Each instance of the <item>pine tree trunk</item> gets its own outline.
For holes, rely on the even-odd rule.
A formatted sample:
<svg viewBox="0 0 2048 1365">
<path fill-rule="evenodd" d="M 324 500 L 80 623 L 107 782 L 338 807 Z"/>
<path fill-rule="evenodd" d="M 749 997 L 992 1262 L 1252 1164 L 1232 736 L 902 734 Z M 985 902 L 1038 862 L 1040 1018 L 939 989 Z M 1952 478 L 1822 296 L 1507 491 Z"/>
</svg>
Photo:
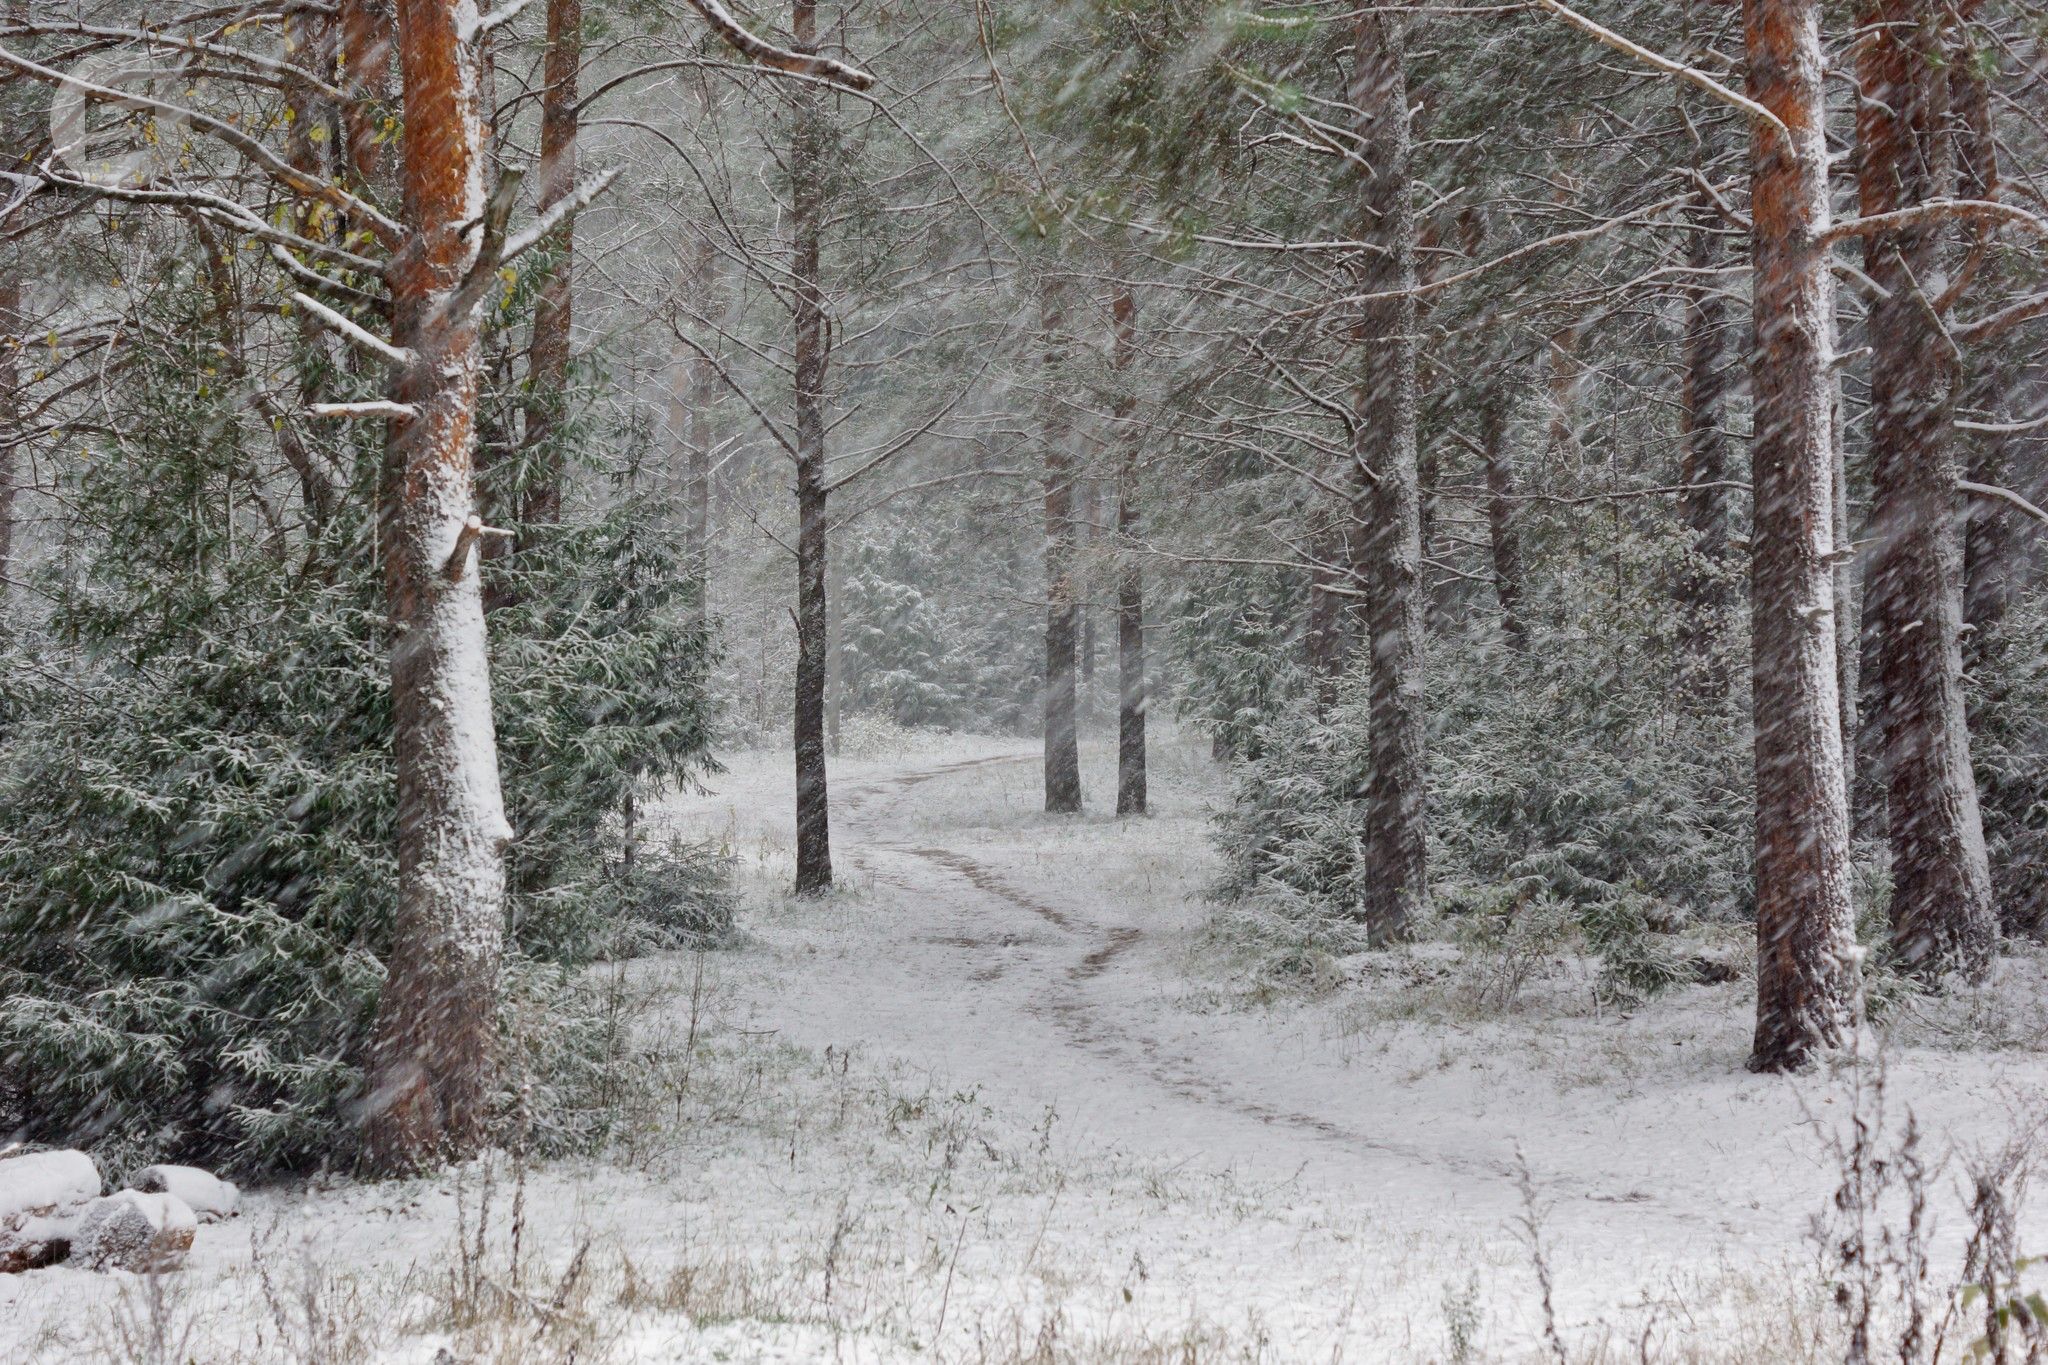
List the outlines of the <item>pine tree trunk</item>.
<svg viewBox="0 0 2048 1365">
<path fill-rule="evenodd" d="M 1783 121 L 1791 137 L 1760 121 L 1752 127 L 1753 304 L 1754 308 L 1753 404 L 1752 669 L 1756 803 L 1755 870 L 1759 945 L 1757 1019 L 1750 1069 L 1774 1072 L 1802 1066 L 1820 1049 L 1840 1043 L 1850 1022 L 1854 979 L 1854 939 L 1830 556 L 1836 550 L 1828 373 L 1833 360 L 1833 286 L 1827 251 L 1817 243 L 1829 217 L 1819 0 L 1744 0 L 1749 95 Z"/>
<path fill-rule="evenodd" d="M 1726 399 L 1728 388 L 1727 307 L 1717 280 L 1704 276 L 1684 289 L 1683 373 L 1680 417 L 1683 445 L 1680 481 L 1685 490 L 1681 503 L 1696 564 L 1681 583 L 1681 644 L 1696 695 L 1707 702 L 1726 696 L 1729 680 L 1719 648 L 1732 606 L 1727 575 L 1730 519 L 1728 490 L 1721 485 L 1729 479 Z M 1687 263 L 1694 270 L 1707 271 L 1720 262 L 1714 206 L 1702 190 L 1693 210 L 1696 221 L 1689 239 Z"/>
<path fill-rule="evenodd" d="M 2001 626 L 2023 580 L 2018 568 L 2022 556 L 2013 507 L 1999 499 L 1972 499 L 1966 524 L 1963 572 L 1966 667 L 1974 674 L 1996 659 L 2002 642 Z M 1950 63 L 1951 120 L 1957 131 L 1956 197 L 1967 199 L 1995 199 L 2001 188 L 1991 110 L 1991 84 L 1976 61 L 1958 58 Z M 2031 415 L 2019 398 L 2016 368 L 2000 359 L 1973 357 L 1960 405 L 1973 412 Z M 2008 487 L 2015 437 L 1999 433 L 1974 433 L 1968 444 L 1966 462 L 1969 481 L 1995 487 Z M 2006 283 L 2006 273 L 1995 256 L 1988 259 L 1979 277 L 1992 291 Z M 1978 8 L 1976 0 L 1965 0 L 1958 13 L 1966 23 Z"/>
<path fill-rule="evenodd" d="M 1045 810 L 1054 813 L 1078 813 L 1082 805 L 1076 721 L 1077 619 L 1075 596 L 1073 458 L 1066 445 L 1071 432 L 1061 415 L 1057 392 L 1063 358 L 1061 334 L 1063 319 L 1056 283 L 1048 277 L 1041 286 L 1041 331 L 1044 353 L 1042 436 L 1044 444 L 1044 556 L 1047 608 L 1043 709 Z"/>
<path fill-rule="evenodd" d="M 1361 173 L 1363 238 L 1378 248 L 1357 266 L 1362 293 L 1395 295 L 1367 302 L 1362 308 L 1354 449 L 1365 513 L 1356 539 L 1370 653 L 1370 736 L 1372 772 L 1365 812 L 1366 897 L 1362 910 L 1369 934 L 1378 943 L 1402 938 L 1426 899 L 1426 790 L 1420 485 L 1417 458 L 1417 386 L 1414 221 L 1409 196 L 1410 119 L 1400 15 L 1367 9 L 1355 25 L 1350 97 L 1368 170 Z"/>
<path fill-rule="evenodd" d="M 524 408 L 524 448 L 529 482 L 522 510 L 523 521 L 549 526 L 561 520 L 564 472 L 559 436 L 567 411 L 572 342 L 574 220 L 558 229 L 547 244 L 554 257 L 536 297 Z M 575 187 L 579 123 L 578 88 L 582 51 L 582 0 L 547 0 L 539 156 L 537 166 L 537 207 L 542 213 L 571 196 Z"/>
<path fill-rule="evenodd" d="M 511 836 L 500 793 L 483 610 L 473 540 L 464 530 L 475 509 L 472 444 L 481 360 L 474 315 L 450 306 L 476 256 L 479 233 L 466 232 L 483 214 L 485 165 L 477 58 L 462 29 L 475 7 L 466 0 L 400 0 L 404 127 L 403 202 L 414 241 L 390 271 L 396 339 L 415 356 L 396 376 L 393 397 L 417 415 L 393 421 L 383 546 L 394 639 L 392 666 L 398 831 L 398 902 L 389 965 L 376 1023 L 365 1125 L 365 1156 L 372 1168 L 395 1172 L 474 1152 L 483 1144 L 495 1071 L 496 1007 L 503 932 L 504 848 Z"/>
<path fill-rule="evenodd" d="M 1137 431 L 1131 426 L 1137 403 L 1127 387 L 1136 349 L 1136 301 L 1128 286 L 1120 291 L 1112 307 L 1116 336 L 1114 363 L 1124 386 L 1118 400 L 1116 437 L 1119 447 L 1116 517 L 1118 593 L 1118 741 L 1119 769 L 1117 811 L 1119 816 L 1142 815 L 1147 811 L 1146 684 L 1143 630 L 1144 604 L 1142 568 L 1138 553 Z"/>
<path fill-rule="evenodd" d="M 794 94 L 795 114 L 790 159 L 795 297 L 794 401 L 799 525 L 797 551 L 797 609 L 798 653 L 795 681 L 794 728 L 797 827 L 796 894 L 824 893 L 832 885 L 825 720 L 828 637 L 826 445 L 824 393 L 829 343 L 822 286 L 821 237 L 824 214 L 823 113 L 818 92 L 806 86 Z M 814 50 L 816 0 L 794 0 L 792 29 L 800 50 Z"/>
<path fill-rule="evenodd" d="M 1872 526 L 1876 544 L 1868 587 L 1879 647 L 1882 732 L 1889 797 L 1893 945 L 1901 961 L 1930 977 L 1959 969 L 1975 978 L 1990 969 L 1998 933 L 1965 715 L 1962 663 L 1962 549 L 1956 525 L 1957 499 L 1950 349 L 1932 309 L 1944 286 L 1940 229 L 1915 225 L 1866 237 L 1865 271 L 1889 294 L 1870 305 Z M 1945 192 L 1946 88 L 1938 12 L 1923 0 L 1871 0 L 1863 10 L 1863 36 L 1857 48 L 1859 209 L 1867 217 L 1913 207 Z"/>
<path fill-rule="evenodd" d="M 383 107 L 390 98 L 390 77 L 395 26 L 389 0 L 340 0 L 338 7 L 341 60 L 340 83 L 346 98 L 342 107 L 342 126 L 350 188 L 360 191 L 380 186 L 384 176 Z"/>
<path fill-rule="evenodd" d="M 1522 575 L 1519 533 L 1514 523 L 1513 484 L 1506 439 L 1508 396 L 1503 391 L 1489 394 L 1482 415 L 1481 443 L 1484 454 L 1484 477 L 1488 493 L 1486 507 L 1493 581 L 1500 610 L 1503 636 L 1510 650 L 1519 655 L 1528 652 L 1527 628 L 1522 616 Z"/>
</svg>

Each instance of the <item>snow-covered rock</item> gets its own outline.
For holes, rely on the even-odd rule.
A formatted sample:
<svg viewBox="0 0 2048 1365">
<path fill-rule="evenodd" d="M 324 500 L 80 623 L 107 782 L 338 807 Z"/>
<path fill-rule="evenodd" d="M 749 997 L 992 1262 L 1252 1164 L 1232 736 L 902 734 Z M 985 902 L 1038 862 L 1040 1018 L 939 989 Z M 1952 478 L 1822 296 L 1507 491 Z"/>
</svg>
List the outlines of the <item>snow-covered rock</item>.
<svg viewBox="0 0 2048 1365">
<path fill-rule="evenodd" d="M 102 1182 L 94 1161 L 82 1152 L 63 1150 L 0 1157 L 0 1273 L 16 1273 L 62 1261 L 70 1252 L 74 1220 L 87 1203 L 99 1197 Z"/>
<path fill-rule="evenodd" d="M 140 1192 L 172 1194 L 189 1206 L 203 1225 L 234 1217 L 239 1197 L 238 1186 L 199 1168 L 160 1164 L 145 1167 L 135 1172 L 127 1181 L 127 1188 Z"/>
<path fill-rule="evenodd" d="M 123 1190 L 90 1202 L 78 1216 L 72 1242 L 73 1261 L 87 1268 L 102 1270 L 120 1269 L 138 1272 L 178 1269 L 192 1244 L 198 1220 L 191 1207 L 174 1194 Z"/>
</svg>

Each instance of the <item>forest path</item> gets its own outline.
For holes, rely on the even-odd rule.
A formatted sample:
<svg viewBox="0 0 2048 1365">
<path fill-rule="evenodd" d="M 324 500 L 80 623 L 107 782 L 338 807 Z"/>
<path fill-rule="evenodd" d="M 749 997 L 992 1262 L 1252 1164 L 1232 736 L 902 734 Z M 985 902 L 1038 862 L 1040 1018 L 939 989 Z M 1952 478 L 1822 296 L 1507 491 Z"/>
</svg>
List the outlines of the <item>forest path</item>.
<svg viewBox="0 0 2048 1365">
<path fill-rule="evenodd" d="M 1171 1169 L 1224 1173 L 1307 1220 L 1361 1219 L 1389 1243 L 1412 1245 L 1453 1279 L 1474 1262 L 1523 1267 L 1521 1161 L 1531 1174 L 1560 1299 L 1584 1322 L 1621 1300 L 1663 1299 L 1725 1271 L 1812 1263 L 1808 1227 L 1839 1179 L 1824 1141 L 1854 1105 L 1847 1077 L 1757 1078 L 1742 1071 L 1751 998 L 1742 984 L 1685 989 L 1632 1016 L 1594 1010 L 1584 969 L 1562 968 L 1551 996 L 1493 1018 L 1440 1009 L 1446 959 L 1428 947 L 1389 957 L 1384 975 L 1311 1000 L 1251 992 L 1200 936 L 1215 912 L 1200 895 L 1215 871 L 1206 812 L 1221 793 L 1214 770 L 1189 747 L 1155 753 L 1153 818 L 1041 814 L 1037 747 L 980 740 L 963 752 L 853 764 L 834 784 L 835 844 L 843 891 L 829 904 L 784 903 L 754 925 L 770 963 L 747 991 L 754 1020 L 801 1044 L 885 1058 L 991 1102 L 1052 1116 L 1060 1131 Z M 2044 1092 L 2039 1058 L 1973 1059 L 1937 1054 L 1894 1059 L 1890 1079 L 1939 1142 L 1965 1149 L 2001 1139 L 2016 1109 Z M 742 781 L 730 795 L 731 819 L 779 832 L 787 795 L 772 782 Z M 1090 794 L 1113 791 L 1113 755 L 1100 745 L 1083 757 Z"/>
</svg>

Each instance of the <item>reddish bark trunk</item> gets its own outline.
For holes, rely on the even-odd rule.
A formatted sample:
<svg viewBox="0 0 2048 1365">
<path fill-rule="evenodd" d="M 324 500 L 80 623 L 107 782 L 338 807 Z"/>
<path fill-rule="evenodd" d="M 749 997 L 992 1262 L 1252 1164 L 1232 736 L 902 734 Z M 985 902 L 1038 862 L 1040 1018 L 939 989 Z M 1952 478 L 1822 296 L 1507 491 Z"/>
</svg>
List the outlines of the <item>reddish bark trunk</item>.
<svg viewBox="0 0 2048 1365">
<path fill-rule="evenodd" d="M 1835 550 L 1829 376 L 1833 358 L 1833 285 L 1826 250 L 1818 243 L 1829 217 L 1819 0 L 1744 0 L 1749 94 L 1785 124 L 1790 136 L 1758 121 L 1752 128 L 1754 521 L 1751 569 L 1758 958 L 1757 1022 L 1750 1068 L 1770 1072 L 1803 1066 L 1819 1049 L 1840 1043 L 1850 1022 L 1854 977 L 1854 943 L 1830 556 Z"/>
<path fill-rule="evenodd" d="M 527 522 L 546 526 L 560 520 L 564 477 L 560 435 L 566 414 L 572 342 L 574 222 L 561 226 L 549 243 L 554 257 L 536 299 L 524 411 L 524 443 L 529 484 L 522 515 Z M 579 118 L 577 104 L 582 45 L 582 0 L 548 0 L 537 181 L 539 210 L 543 212 L 571 196 L 575 188 Z"/>
<path fill-rule="evenodd" d="M 473 544 L 464 527 L 474 511 L 473 446 L 480 359 L 474 313 L 450 307 L 477 256 L 479 234 L 469 230 L 483 215 L 485 159 L 475 50 L 463 35 L 476 12 L 471 0 L 400 0 L 401 64 L 405 121 L 403 195 L 411 240 L 389 270 L 396 338 L 414 357 L 395 377 L 393 396 L 417 415 L 394 421 L 382 543 L 393 630 L 392 682 L 397 788 L 399 895 L 389 967 L 376 1025 L 365 1114 L 365 1160 L 379 1171 L 403 1171 L 477 1150 L 484 1140 L 495 1069 L 496 1001 L 503 932 L 503 849 L 510 837 L 498 777 L 483 610 Z"/>
<path fill-rule="evenodd" d="M 377 186 L 383 177 L 392 56 L 394 23 L 390 0 L 341 0 L 339 8 L 341 87 L 348 96 L 342 111 L 343 134 L 354 189 Z"/>
</svg>

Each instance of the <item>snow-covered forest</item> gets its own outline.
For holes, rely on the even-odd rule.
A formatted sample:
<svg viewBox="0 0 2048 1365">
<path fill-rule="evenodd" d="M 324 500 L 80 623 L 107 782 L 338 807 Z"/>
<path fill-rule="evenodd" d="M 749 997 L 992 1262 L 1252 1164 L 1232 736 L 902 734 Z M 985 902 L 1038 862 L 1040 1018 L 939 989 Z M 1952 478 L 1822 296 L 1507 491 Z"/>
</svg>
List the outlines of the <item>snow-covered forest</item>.
<svg viewBox="0 0 2048 1365">
<path fill-rule="evenodd" d="M 2048 1003 L 2048 12 L 2026 0 L 331 0 L 0 0 L 0 1361 L 279 1362 L 1698 1362 L 2048 1362 Z"/>
</svg>

